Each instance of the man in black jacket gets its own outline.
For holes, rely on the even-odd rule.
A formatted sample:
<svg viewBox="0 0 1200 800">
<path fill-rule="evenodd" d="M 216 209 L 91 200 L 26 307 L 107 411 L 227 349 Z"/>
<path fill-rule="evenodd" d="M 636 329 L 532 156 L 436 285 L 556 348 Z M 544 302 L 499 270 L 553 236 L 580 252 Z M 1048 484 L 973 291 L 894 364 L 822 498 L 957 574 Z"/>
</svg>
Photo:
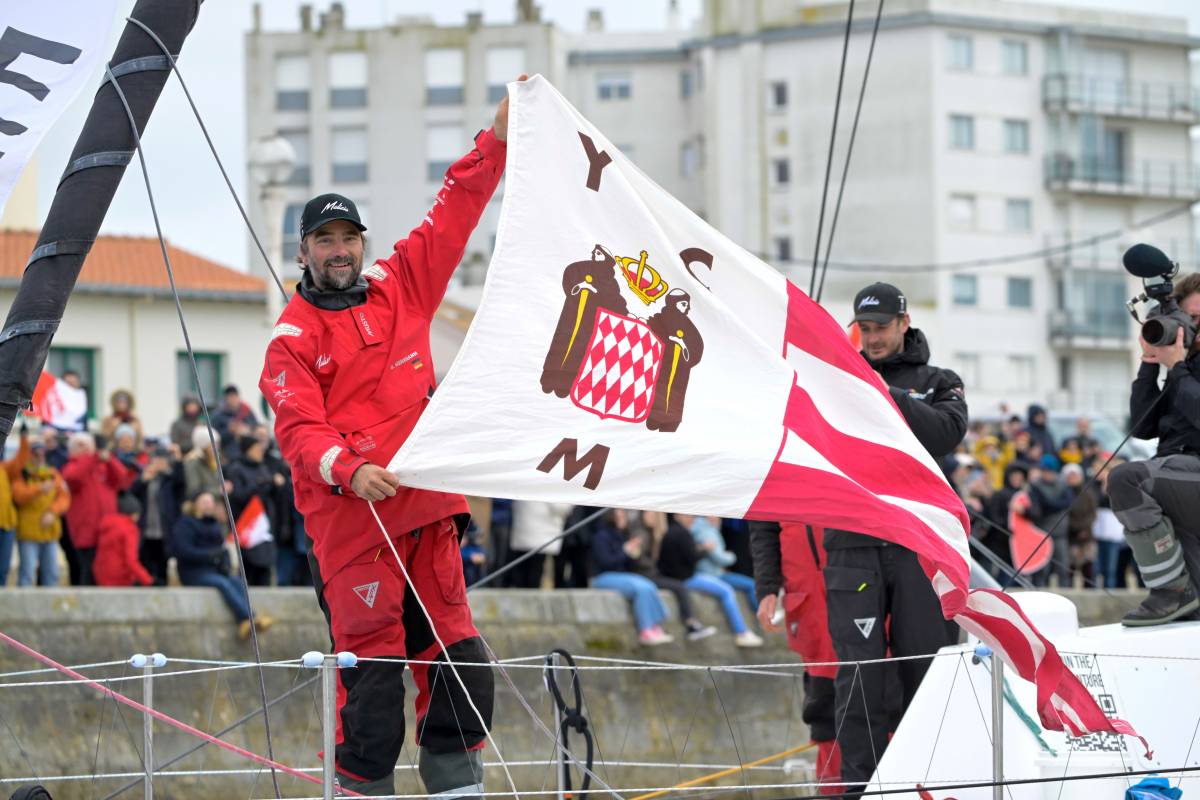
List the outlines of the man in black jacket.
<svg viewBox="0 0 1200 800">
<path fill-rule="evenodd" d="M 952 642 L 958 631 L 944 620 L 937 596 L 912 551 L 864 534 L 830 529 L 823 536 L 828 559 L 824 570 L 831 637 L 840 662 L 931 654 Z M 898 288 L 878 282 L 861 290 L 854 300 L 855 318 L 861 333 L 863 355 L 889 386 L 890 394 L 918 440 L 935 459 L 953 451 L 966 433 L 967 411 L 962 381 L 953 372 L 928 365 L 929 347 L 922 332 L 910 326 L 906 297 Z M 840 667 L 835 683 L 837 735 L 842 757 L 842 779 L 851 797 L 861 792 L 883 754 L 890 732 L 910 702 L 930 663 L 927 658 L 896 662 L 901 691 L 896 698 L 885 691 L 886 672 L 882 663 Z"/>
<path fill-rule="evenodd" d="M 1133 383 L 1130 404 L 1131 418 L 1135 426 L 1132 436 L 1159 439 L 1155 458 L 1123 464 L 1112 470 L 1107 485 L 1113 511 L 1122 524 L 1144 582 L 1152 591 L 1140 607 L 1123 617 L 1126 626 L 1146 626 L 1195 617 L 1200 606 L 1197 581 L 1200 577 L 1200 356 L 1200 336 L 1186 348 L 1182 328 L 1173 345 L 1156 347 L 1139 338 L 1143 351 L 1142 364 Z M 1200 273 L 1193 273 L 1177 282 L 1174 294 L 1182 310 L 1200 325 Z M 1166 370 L 1165 383 L 1159 388 L 1160 367 Z"/>
</svg>

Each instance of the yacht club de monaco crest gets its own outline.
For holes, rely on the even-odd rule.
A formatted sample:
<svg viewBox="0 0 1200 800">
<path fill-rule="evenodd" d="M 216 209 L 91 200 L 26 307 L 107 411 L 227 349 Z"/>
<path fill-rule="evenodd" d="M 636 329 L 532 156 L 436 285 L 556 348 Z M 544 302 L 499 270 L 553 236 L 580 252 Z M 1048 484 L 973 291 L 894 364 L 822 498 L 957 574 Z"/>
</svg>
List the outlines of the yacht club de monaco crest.
<svg viewBox="0 0 1200 800">
<path fill-rule="evenodd" d="M 701 362 L 704 341 L 689 315 L 692 297 L 685 291 L 670 286 L 661 273 L 650 264 L 646 249 L 635 257 L 615 256 L 601 244 L 594 245 L 590 258 L 569 264 L 562 275 L 563 305 L 540 376 L 543 392 L 571 400 L 579 408 L 604 418 L 644 424 L 652 431 L 674 432 L 681 423 L 690 372 Z"/>
</svg>

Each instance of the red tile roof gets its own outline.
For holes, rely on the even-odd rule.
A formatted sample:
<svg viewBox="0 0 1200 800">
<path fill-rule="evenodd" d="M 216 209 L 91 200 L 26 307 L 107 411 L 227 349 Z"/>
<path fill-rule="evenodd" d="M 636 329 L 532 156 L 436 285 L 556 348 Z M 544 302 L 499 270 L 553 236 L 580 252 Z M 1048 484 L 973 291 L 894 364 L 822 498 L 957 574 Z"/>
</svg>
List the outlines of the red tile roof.
<svg viewBox="0 0 1200 800">
<path fill-rule="evenodd" d="M 76 289 L 125 294 L 169 293 L 170 286 L 157 237 L 100 236 L 87 256 Z M 167 249 L 178 288 L 187 295 L 263 295 L 265 288 L 264 280 L 221 265 L 168 243 Z M 0 231 L 0 285 L 13 285 L 21 278 L 29 257 L 37 242 L 38 231 Z"/>
</svg>

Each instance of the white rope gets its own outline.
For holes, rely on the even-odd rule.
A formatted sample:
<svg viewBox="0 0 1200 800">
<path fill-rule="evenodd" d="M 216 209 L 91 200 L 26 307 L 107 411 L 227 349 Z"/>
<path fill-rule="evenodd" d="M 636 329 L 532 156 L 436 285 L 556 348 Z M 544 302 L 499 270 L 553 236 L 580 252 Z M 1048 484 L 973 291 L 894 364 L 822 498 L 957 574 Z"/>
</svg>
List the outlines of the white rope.
<svg viewBox="0 0 1200 800">
<path fill-rule="evenodd" d="M 434 622 L 412 580 L 404 563 L 395 547 L 390 534 L 378 514 L 372 501 L 367 501 L 368 506 L 380 530 L 427 622 L 438 647 L 445 656 L 445 660 L 460 687 L 469 706 L 477 718 L 503 769 L 514 797 L 520 797 L 513 778 L 493 737 L 487 723 L 476 705 L 444 643 L 436 629 Z"/>
</svg>

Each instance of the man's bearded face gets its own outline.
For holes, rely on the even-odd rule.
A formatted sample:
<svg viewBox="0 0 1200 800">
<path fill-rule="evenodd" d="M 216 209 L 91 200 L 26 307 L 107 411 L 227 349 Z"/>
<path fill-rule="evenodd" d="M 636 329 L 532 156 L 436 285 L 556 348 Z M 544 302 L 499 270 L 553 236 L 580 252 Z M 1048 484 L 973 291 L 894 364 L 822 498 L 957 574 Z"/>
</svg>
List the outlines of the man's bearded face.
<svg viewBox="0 0 1200 800">
<path fill-rule="evenodd" d="M 310 272 L 315 286 L 323 290 L 344 290 L 354 285 L 362 271 L 363 264 L 364 242 L 362 234 L 355 225 L 345 220 L 335 220 L 322 226 L 302 240 L 300 259 Z"/>
</svg>

